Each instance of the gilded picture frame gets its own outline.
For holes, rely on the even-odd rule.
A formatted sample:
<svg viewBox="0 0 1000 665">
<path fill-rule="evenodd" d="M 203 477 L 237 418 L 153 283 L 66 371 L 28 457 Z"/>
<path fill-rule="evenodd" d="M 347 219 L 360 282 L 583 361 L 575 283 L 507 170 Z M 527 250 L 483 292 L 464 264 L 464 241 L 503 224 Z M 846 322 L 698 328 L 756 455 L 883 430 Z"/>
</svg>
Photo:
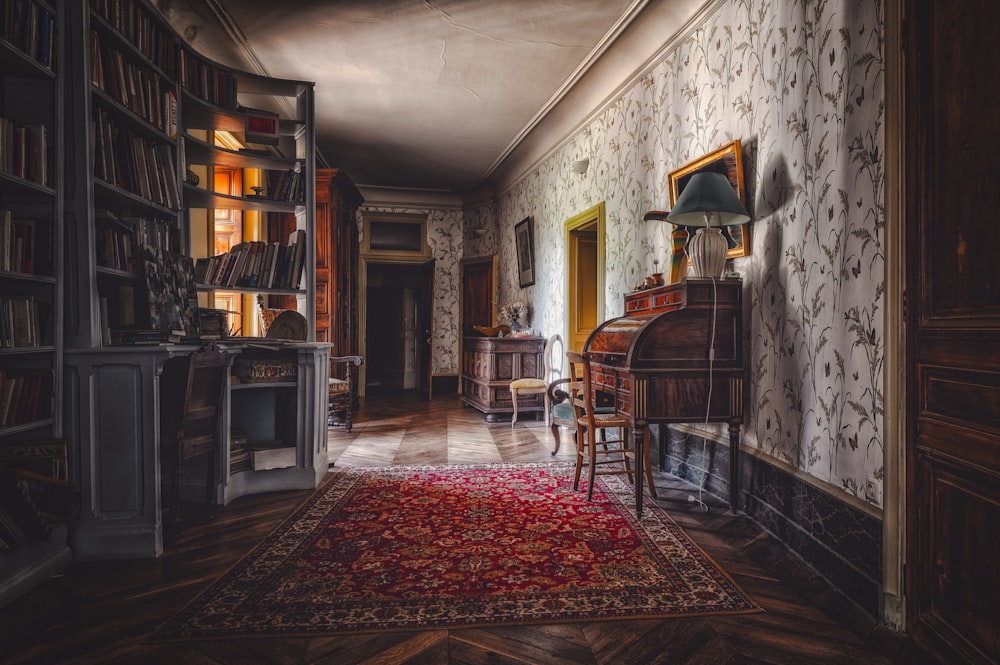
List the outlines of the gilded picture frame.
<svg viewBox="0 0 1000 665">
<path fill-rule="evenodd" d="M 535 274 L 533 238 L 533 220 L 528 217 L 515 225 L 515 242 L 519 283 L 522 288 L 533 285 L 535 281 Z"/>
<path fill-rule="evenodd" d="M 741 202 L 749 209 L 747 205 L 743 170 L 741 142 L 736 139 L 709 153 L 682 166 L 668 174 L 670 205 L 672 209 L 685 185 L 695 173 L 706 171 L 715 171 L 726 175 L 736 192 Z M 741 225 L 724 227 L 723 232 L 729 244 L 726 258 L 735 258 L 749 255 L 751 246 L 750 237 L 750 222 Z"/>
</svg>

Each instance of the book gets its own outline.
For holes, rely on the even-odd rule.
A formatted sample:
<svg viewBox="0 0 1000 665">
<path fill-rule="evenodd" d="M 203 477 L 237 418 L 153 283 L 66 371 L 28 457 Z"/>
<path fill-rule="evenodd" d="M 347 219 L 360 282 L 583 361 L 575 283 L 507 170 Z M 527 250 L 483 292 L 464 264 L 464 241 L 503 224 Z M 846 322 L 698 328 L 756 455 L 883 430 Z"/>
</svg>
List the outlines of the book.
<svg viewBox="0 0 1000 665">
<path fill-rule="evenodd" d="M 245 140 L 249 143 L 272 145 L 278 145 L 279 116 L 275 113 L 263 110 L 244 107 L 238 107 L 245 115 Z"/>
<path fill-rule="evenodd" d="M 254 443 L 247 446 L 250 456 L 252 469 L 256 471 L 292 467 L 296 466 L 296 446 L 287 446 L 280 440 Z"/>
</svg>

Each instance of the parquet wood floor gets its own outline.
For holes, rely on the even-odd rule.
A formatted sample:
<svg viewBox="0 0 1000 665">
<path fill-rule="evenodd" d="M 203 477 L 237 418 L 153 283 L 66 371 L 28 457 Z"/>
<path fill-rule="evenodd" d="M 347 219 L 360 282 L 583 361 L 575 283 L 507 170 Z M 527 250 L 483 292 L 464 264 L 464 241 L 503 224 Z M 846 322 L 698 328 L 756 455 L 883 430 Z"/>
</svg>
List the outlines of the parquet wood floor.
<svg viewBox="0 0 1000 665">
<path fill-rule="evenodd" d="M 747 518 L 728 513 L 724 504 L 715 500 L 708 515 L 687 500 L 689 487 L 667 475 L 656 473 L 660 502 L 690 534 L 766 611 L 749 615 L 372 634 L 315 638 L 264 638 L 160 644 L 147 643 L 154 630 L 245 554 L 307 496 L 307 492 L 282 492 L 245 497 L 219 509 L 214 523 L 190 528 L 158 559 L 74 563 L 66 571 L 0 610 L 0 663 L 274 664 L 290 663 L 344 665 L 359 664 L 644 664 L 699 665 L 775 664 L 788 665 L 917 663 L 922 660 L 902 638 L 879 629 Z M 428 403 L 413 395 L 390 395 L 363 399 L 351 433 L 330 429 L 330 459 L 337 464 L 433 464 L 496 461 L 550 461 L 553 440 L 544 423 L 527 419 L 511 430 L 509 422 L 487 425 L 479 412 L 463 407 L 456 396 L 441 396 Z M 564 442 L 559 458 L 573 460 L 572 448 Z"/>
</svg>

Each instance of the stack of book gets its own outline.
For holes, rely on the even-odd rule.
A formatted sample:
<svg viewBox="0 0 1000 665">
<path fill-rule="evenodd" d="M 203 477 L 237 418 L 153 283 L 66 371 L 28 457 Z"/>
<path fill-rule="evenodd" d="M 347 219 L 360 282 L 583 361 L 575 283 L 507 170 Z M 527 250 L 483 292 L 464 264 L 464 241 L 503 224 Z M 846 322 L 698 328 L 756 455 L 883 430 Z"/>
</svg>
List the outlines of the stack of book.
<svg viewBox="0 0 1000 665">
<path fill-rule="evenodd" d="M 257 471 L 292 467 L 296 466 L 296 446 L 288 447 L 283 441 L 276 440 L 272 441 L 258 442 L 248 446 L 253 470 Z"/>
<path fill-rule="evenodd" d="M 230 434 L 230 475 L 246 471 L 252 470 L 251 456 L 247 446 L 247 436 L 245 432 L 236 428 L 232 428 Z"/>
</svg>

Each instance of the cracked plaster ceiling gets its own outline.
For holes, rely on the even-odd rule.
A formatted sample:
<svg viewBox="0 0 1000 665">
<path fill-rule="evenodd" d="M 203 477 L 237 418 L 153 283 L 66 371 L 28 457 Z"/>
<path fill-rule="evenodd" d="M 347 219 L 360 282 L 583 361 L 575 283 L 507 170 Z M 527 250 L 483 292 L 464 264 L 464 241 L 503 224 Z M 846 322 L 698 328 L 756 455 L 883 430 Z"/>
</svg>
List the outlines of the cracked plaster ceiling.
<svg viewBox="0 0 1000 665">
<path fill-rule="evenodd" d="M 159 0 L 155 3 L 198 51 L 221 62 L 278 77 L 316 82 L 316 135 L 320 162 L 346 170 L 360 186 L 463 192 L 488 183 L 495 170 L 594 59 L 647 0 L 372 0 L 365 2 L 310 0 L 279 2 L 256 0 Z"/>
</svg>

